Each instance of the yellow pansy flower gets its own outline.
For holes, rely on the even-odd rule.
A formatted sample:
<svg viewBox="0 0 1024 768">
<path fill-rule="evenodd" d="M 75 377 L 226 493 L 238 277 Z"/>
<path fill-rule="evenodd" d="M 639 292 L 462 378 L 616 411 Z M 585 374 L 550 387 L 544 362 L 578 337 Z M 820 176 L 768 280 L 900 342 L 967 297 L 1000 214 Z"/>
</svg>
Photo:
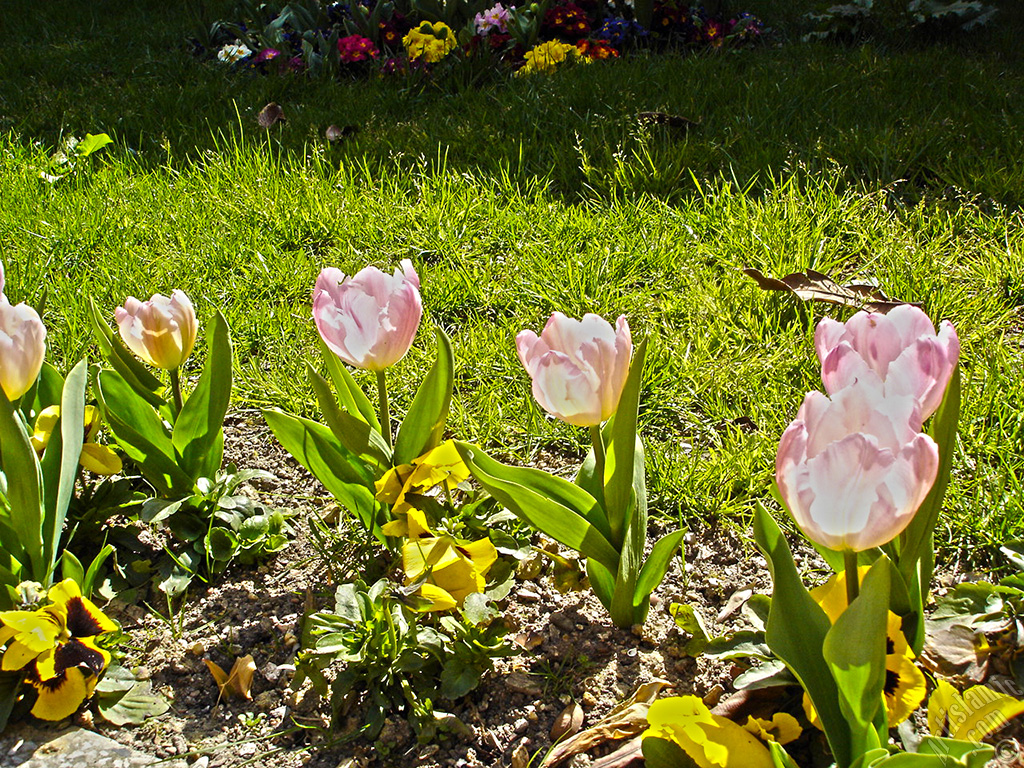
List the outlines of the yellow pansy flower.
<svg viewBox="0 0 1024 768">
<path fill-rule="evenodd" d="M 788 713 L 776 712 L 770 720 L 749 716 L 747 723 L 743 726 L 746 730 L 765 742 L 774 741 L 781 745 L 788 744 L 801 736 L 802 730 L 797 719 Z"/>
<path fill-rule="evenodd" d="M 406 500 L 406 494 L 419 495 L 443 483 L 450 491 L 469 477 L 469 471 L 455 447 L 453 441 L 449 440 L 442 443 L 416 459 L 410 464 L 403 464 L 388 470 L 375 484 L 377 500 L 391 505 L 393 515 L 397 518 L 382 526 L 384 535 L 416 538 L 433 533 L 426 518 L 425 513 Z"/>
<path fill-rule="evenodd" d="M 674 742 L 701 768 L 772 768 L 773 762 L 768 748 L 749 732 L 729 719 L 712 714 L 705 704 L 696 696 L 662 698 L 651 705 L 647 717 L 649 728 L 642 734 L 642 738 L 655 737 Z"/>
<path fill-rule="evenodd" d="M 117 625 L 107 617 L 89 600 L 83 596 L 76 582 L 70 578 L 50 588 L 47 595 L 51 604 L 34 611 L 0 611 L 0 645 L 7 644 L 0 666 L 5 671 L 25 670 L 27 680 L 37 691 L 37 699 L 31 711 L 39 719 L 58 720 L 71 715 L 91 693 L 100 674 L 110 662 L 110 654 L 96 643 L 97 636 L 118 630 Z"/>
<path fill-rule="evenodd" d="M 80 460 L 81 466 L 95 474 L 108 475 L 119 473 L 122 469 L 122 462 L 118 455 L 108 447 L 95 442 L 100 425 L 100 412 L 95 406 L 85 406 L 83 427 L 85 434 Z M 53 405 L 42 410 L 37 417 L 31 438 L 31 442 L 37 454 L 42 455 L 48 445 L 53 432 L 59 422 L 61 406 Z"/>
<path fill-rule="evenodd" d="M 915 657 L 901 628 L 902 619 L 890 610 L 887 617 L 886 661 L 886 678 L 883 690 L 887 712 L 888 726 L 894 727 L 908 718 L 924 700 L 927 689 L 926 678 L 914 661 Z M 845 571 L 832 576 L 825 584 L 810 590 L 811 596 L 822 608 L 833 624 L 847 607 Z M 803 702 L 804 711 L 811 723 L 820 730 L 821 724 L 812 703 L 805 691 Z M 863 576 L 871 566 L 860 566 L 859 579 Z"/>
<path fill-rule="evenodd" d="M 420 589 L 420 595 L 431 601 L 428 611 L 446 610 L 461 605 L 468 595 L 485 589 L 487 572 L 498 556 L 497 551 L 488 538 L 472 542 L 462 542 L 448 536 L 419 538 L 406 542 L 402 549 L 403 570 L 406 576 L 406 585 L 425 579 Z"/>
</svg>

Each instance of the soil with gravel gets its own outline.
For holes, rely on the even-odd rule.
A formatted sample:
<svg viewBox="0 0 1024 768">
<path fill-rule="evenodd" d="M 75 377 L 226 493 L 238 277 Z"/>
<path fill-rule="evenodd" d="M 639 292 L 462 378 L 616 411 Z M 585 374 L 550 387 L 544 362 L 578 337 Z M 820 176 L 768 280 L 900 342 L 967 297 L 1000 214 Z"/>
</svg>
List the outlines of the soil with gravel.
<svg viewBox="0 0 1024 768">
<path fill-rule="evenodd" d="M 294 511 L 295 540 L 287 550 L 257 567 L 233 567 L 202 591 L 193 588 L 171 623 L 144 607 L 113 601 L 104 609 L 121 623 L 127 637 L 121 663 L 152 684 L 171 704 L 170 711 L 139 726 L 114 727 L 86 710 L 76 720 L 118 741 L 161 758 L 184 756 L 201 768 L 260 768 L 392 766 L 399 768 L 473 768 L 479 766 L 526 766 L 531 757 L 544 755 L 552 745 L 550 730 L 560 712 L 575 701 L 582 709 L 586 729 L 646 682 L 666 680 L 673 695 L 696 694 L 712 705 L 729 694 L 736 667 L 685 654 L 686 634 L 678 629 L 668 609 L 674 603 L 692 604 L 714 635 L 751 627 L 738 607 L 745 590 L 770 594 L 771 585 L 766 563 L 750 542 L 723 528 L 691 528 L 685 541 L 686 564 L 678 557 L 654 596 L 648 622 L 631 630 L 615 628 L 590 590 L 559 592 L 550 573 L 517 582 L 499 608 L 522 652 L 498 660 L 476 689 L 456 703 L 435 698 L 435 707 L 451 713 L 466 726 L 432 743 L 420 744 L 402 717 L 390 718 L 376 743 L 358 740 L 332 744 L 329 704 L 307 685 L 293 691 L 292 681 L 305 609 L 331 609 L 335 585 L 310 532 L 309 520 L 337 511 L 327 492 L 274 441 L 258 412 L 234 413 L 226 425 L 226 459 L 241 468 L 265 469 L 277 479 L 242 487 L 268 505 Z M 252 700 L 221 700 L 206 658 L 228 670 L 236 657 L 252 654 L 258 669 L 251 688 Z M 803 573 L 824 575 L 823 565 L 811 549 L 797 547 L 796 558 Z M 614 744 L 565 763 L 580 768 L 619 745 Z"/>
</svg>

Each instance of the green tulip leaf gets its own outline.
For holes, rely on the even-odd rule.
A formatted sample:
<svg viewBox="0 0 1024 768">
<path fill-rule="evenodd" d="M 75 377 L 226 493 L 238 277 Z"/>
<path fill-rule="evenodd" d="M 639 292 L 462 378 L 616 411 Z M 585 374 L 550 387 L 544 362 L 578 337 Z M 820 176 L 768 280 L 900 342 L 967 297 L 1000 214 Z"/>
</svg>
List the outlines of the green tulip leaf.
<svg viewBox="0 0 1024 768">
<path fill-rule="evenodd" d="M 81 590 L 84 597 L 91 598 L 96 586 L 96 580 L 105 562 L 115 550 L 114 545 L 107 543 L 93 559 L 86 571 L 83 579 L 81 583 Z"/>
<path fill-rule="evenodd" d="M 673 558 L 680 547 L 686 531 L 678 530 L 664 536 L 656 542 L 650 554 L 641 569 L 635 587 L 634 605 L 640 606 L 647 602 L 651 593 L 658 587 L 667 573 Z"/>
<path fill-rule="evenodd" d="M 215 477 L 220 467 L 223 454 L 223 425 L 230 399 L 232 380 L 232 348 L 228 325 L 219 311 L 213 319 L 208 335 L 208 357 L 198 384 L 185 402 L 175 421 L 172 434 L 173 447 L 179 457 L 181 469 L 194 480 L 200 477 Z"/>
<path fill-rule="evenodd" d="M 638 473 L 642 480 L 644 472 L 644 456 L 637 437 L 636 428 L 640 389 L 647 342 L 645 340 L 637 346 L 616 411 L 609 426 L 610 436 L 607 448 L 604 483 L 604 503 L 611 533 L 610 540 L 614 545 L 623 540 L 630 523 L 628 517 L 634 501 L 646 509 L 646 492 L 640 495 L 635 482 Z M 647 538 L 645 525 L 643 537 Z"/>
<path fill-rule="evenodd" d="M 391 451 L 380 432 L 362 419 L 339 407 L 330 389 L 327 381 L 307 362 L 308 373 L 327 425 L 340 443 L 350 452 L 374 468 L 374 478 L 379 478 L 391 465 Z"/>
<path fill-rule="evenodd" d="M 322 356 L 330 378 L 333 383 L 342 407 L 349 414 L 364 421 L 380 433 L 380 423 L 374 405 L 359 386 L 340 359 L 327 347 L 322 338 L 318 337 Z"/>
<path fill-rule="evenodd" d="M 268 425 L 284 448 L 320 481 L 336 500 L 358 519 L 380 542 L 385 543 L 386 539 L 380 531 L 378 516 L 380 505 L 376 500 L 373 480 L 364 465 L 351 463 L 347 452 L 343 449 L 329 429 L 317 423 L 291 415 L 275 409 L 263 410 L 263 415 Z"/>
<path fill-rule="evenodd" d="M 618 573 L 619 555 L 595 523 L 604 521 L 596 499 L 574 484 L 536 469 L 511 467 L 497 462 L 476 446 L 457 441 L 455 445 L 476 480 L 496 499 L 525 522 L 565 545 L 596 561 L 611 573 Z"/>
<path fill-rule="evenodd" d="M 437 326 L 437 357 L 434 364 L 422 382 L 399 429 L 395 442 L 394 465 L 408 464 L 440 443 L 443 436 L 444 428 L 450 406 L 454 382 L 454 355 L 449 338 L 441 328 Z"/>
<path fill-rule="evenodd" d="M 840 615 L 826 635 L 822 651 L 837 686 L 840 706 L 850 728 L 855 755 L 881 746 L 873 724 L 883 702 L 883 692 L 886 676 L 886 638 L 890 583 L 889 559 L 883 557 L 869 570 L 862 583 L 859 596 Z"/>
<path fill-rule="evenodd" d="M 25 573 L 23 577 L 43 582 L 47 580 L 48 563 L 44 559 L 44 515 L 43 504 L 44 494 L 42 470 L 30 440 L 28 430 L 21 414 L 7 398 L 6 393 L 0 388 L 0 453 L 3 459 L 3 470 L 7 481 L 6 500 L 10 510 L 9 520 L 15 539 L 1 541 L 3 551 L 15 554 L 24 566 L 31 566 L 31 574 Z"/>
<path fill-rule="evenodd" d="M 587 575 L 592 589 L 603 606 L 610 612 L 615 588 L 615 578 L 609 570 L 595 560 L 588 558 L 586 562 Z"/>
<path fill-rule="evenodd" d="M 642 514 L 638 513 L 629 517 L 624 533 L 616 575 L 610 612 L 613 623 L 618 627 L 627 628 L 635 624 L 642 624 L 646 619 L 649 603 L 639 605 L 635 602 L 638 595 L 637 580 L 643 558 L 643 553 L 646 542 L 647 515 L 645 508 Z"/>
<path fill-rule="evenodd" d="M 29 407 L 32 414 L 38 414 L 47 407 L 60 404 L 61 396 L 64 386 L 64 379 L 56 369 L 49 362 L 44 362 L 38 380 L 31 390 L 22 398 L 22 411 L 28 420 L 29 413 L 25 413 L 26 401 L 30 400 Z"/>
<path fill-rule="evenodd" d="M 154 376 L 147 366 L 132 354 L 115 335 L 100 314 L 94 300 L 90 296 L 90 318 L 94 332 L 94 336 L 102 356 L 139 396 L 155 407 L 159 408 L 167 405 L 167 401 L 158 394 L 165 390 L 164 384 Z"/>
<path fill-rule="evenodd" d="M 777 657 L 789 667 L 810 697 L 817 711 L 833 754 L 839 766 L 849 765 L 851 761 L 851 743 L 849 729 L 839 705 L 837 686 L 822 652 L 824 641 L 832 625 L 828 617 L 805 588 L 796 569 L 789 546 L 778 525 L 764 507 L 759 504 L 754 515 L 754 534 L 758 547 L 766 557 L 773 580 L 774 588 L 766 630 L 767 643 Z"/>
<path fill-rule="evenodd" d="M 61 397 L 59 441 L 55 429 L 43 459 L 43 469 L 45 504 L 43 528 L 44 556 L 48 563 L 54 563 L 60 550 L 60 539 L 64 532 L 64 524 L 68 507 L 74 494 L 74 486 L 78 476 L 79 464 L 84 438 L 84 403 L 86 382 L 88 373 L 88 362 L 83 359 L 77 363 L 67 376 Z M 56 459 L 59 455 L 59 471 L 55 473 L 46 466 L 50 462 L 51 449 Z"/>
<path fill-rule="evenodd" d="M 641 747 L 646 768 L 699 768 L 699 764 L 682 749 L 676 742 L 653 736 L 642 738 Z"/>
<path fill-rule="evenodd" d="M 163 498 L 177 498 L 190 494 L 195 481 L 178 466 L 171 438 L 160 416 L 117 372 L 103 369 L 97 376 L 96 394 L 106 422 L 116 440 L 128 457 L 138 465 L 143 475 Z"/>
</svg>

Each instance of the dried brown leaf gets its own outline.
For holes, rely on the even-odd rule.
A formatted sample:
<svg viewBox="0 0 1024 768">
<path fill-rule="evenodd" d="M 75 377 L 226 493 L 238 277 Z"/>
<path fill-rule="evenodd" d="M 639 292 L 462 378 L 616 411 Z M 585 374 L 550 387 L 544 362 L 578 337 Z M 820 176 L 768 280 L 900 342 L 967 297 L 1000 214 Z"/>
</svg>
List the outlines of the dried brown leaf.
<svg viewBox="0 0 1024 768">
<path fill-rule="evenodd" d="M 637 736 L 647 728 L 647 712 L 661 690 L 671 685 L 668 681 L 657 679 L 639 686 L 634 694 L 611 710 L 606 716 L 592 726 L 580 732 L 554 747 L 538 768 L 551 768 L 576 755 L 587 752 L 596 747 L 607 743 Z"/>
<path fill-rule="evenodd" d="M 584 718 L 584 713 L 582 707 L 576 702 L 570 702 L 559 714 L 556 718 L 550 730 L 550 737 L 552 741 L 557 741 L 565 737 L 574 735 L 581 729 Z"/>
<path fill-rule="evenodd" d="M 248 700 L 252 700 L 251 687 L 256 668 L 254 660 L 250 654 L 236 659 L 229 673 L 224 671 L 219 665 L 207 658 L 205 662 L 217 685 L 221 697 L 234 697 Z"/>
<path fill-rule="evenodd" d="M 827 275 L 810 269 L 805 272 L 793 272 L 780 279 L 767 276 L 755 268 L 743 268 L 743 273 L 750 277 L 764 290 L 789 292 L 803 301 L 817 301 L 883 313 L 908 302 L 889 299 L 877 286 L 860 283 L 851 283 L 840 285 Z"/>
<path fill-rule="evenodd" d="M 929 628 L 920 658 L 922 666 L 934 673 L 947 677 L 957 678 L 964 683 L 980 684 L 987 678 L 990 655 L 990 648 L 984 635 L 969 627 L 957 624 L 935 628 Z"/>
</svg>

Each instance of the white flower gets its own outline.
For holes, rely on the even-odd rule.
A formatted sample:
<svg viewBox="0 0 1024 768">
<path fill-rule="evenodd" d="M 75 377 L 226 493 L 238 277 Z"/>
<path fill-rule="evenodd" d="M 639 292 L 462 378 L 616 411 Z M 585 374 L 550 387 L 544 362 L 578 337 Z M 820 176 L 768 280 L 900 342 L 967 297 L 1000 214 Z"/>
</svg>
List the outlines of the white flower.
<svg viewBox="0 0 1024 768">
<path fill-rule="evenodd" d="M 248 47 L 239 40 L 234 43 L 229 43 L 224 45 L 220 50 L 217 55 L 219 61 L 230 64 L 235 63 L 250 56 L 252 52 Z"/>
</svg>

